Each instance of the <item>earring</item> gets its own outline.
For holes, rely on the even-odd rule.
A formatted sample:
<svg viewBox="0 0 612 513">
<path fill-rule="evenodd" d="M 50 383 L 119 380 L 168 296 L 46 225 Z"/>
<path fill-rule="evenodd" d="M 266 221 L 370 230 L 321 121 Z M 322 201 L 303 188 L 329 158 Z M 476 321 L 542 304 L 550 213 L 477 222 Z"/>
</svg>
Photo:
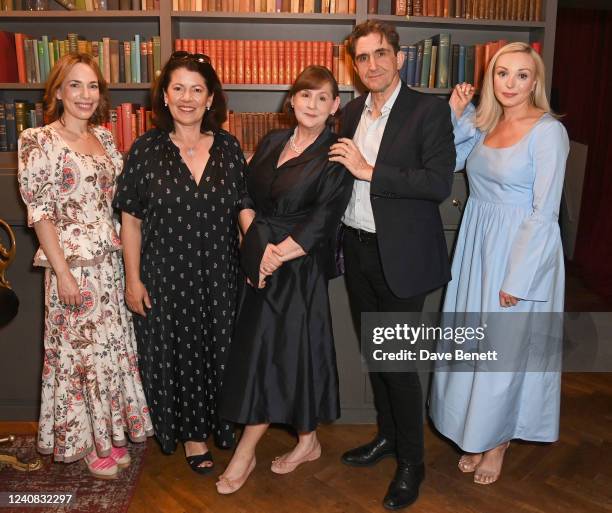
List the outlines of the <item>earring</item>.
<svg viewBox="0 0 612 513">
<path fill-rule="evenodd" d="M 206 107 L 206 111 L 209 111 L 211 107 L 209 106 L 211 105 L 207 105 Z"/>
</svg>

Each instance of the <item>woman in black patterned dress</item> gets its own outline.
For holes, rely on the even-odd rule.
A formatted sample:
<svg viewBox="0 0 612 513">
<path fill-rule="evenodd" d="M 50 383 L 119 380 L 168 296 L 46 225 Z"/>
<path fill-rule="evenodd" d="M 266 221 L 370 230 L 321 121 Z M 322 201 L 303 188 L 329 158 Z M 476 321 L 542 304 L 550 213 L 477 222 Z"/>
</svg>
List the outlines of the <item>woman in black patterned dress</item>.
<svg viewBox="0 0 612 513">
<path fill-rule="evenodd" d="M 122 211 L 122 239 L 126 269 L 126 302 L 134 313 L 141 373 L 157 439 L 165 453 L 173 453 L 179 440 L 184 443 L 187 460 L 193 470 L 202 474 L 212 470 L 212 457 L 205 442 L 212 433 L 219 448 L 230 448 L 234 442 L 234 433 L 229 423 L 219 421 L 217 399 L 233 327 L 237 297 L 238 250 L 237 225 L 242 199 L 244 158 L 237 140 L 219 127 L 226 118 L 226 103 L 219 79 L 206 56 L 176 51 L 163 69 L 153 95 L 153 111 L 157 128 L 147 132 L 133 144 L 118 185 L 114 206 Z"/>
</svg>

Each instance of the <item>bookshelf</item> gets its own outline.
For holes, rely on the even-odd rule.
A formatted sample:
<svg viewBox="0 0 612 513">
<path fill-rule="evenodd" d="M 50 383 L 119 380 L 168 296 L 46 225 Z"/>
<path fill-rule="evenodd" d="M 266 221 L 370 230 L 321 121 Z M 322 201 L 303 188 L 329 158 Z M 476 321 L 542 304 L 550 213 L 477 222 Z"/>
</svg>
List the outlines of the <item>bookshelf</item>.
<svg viewBox="0 0 612 513">
<path fill-rule="evenodd" d="M 355 14 L 240 13 L 172 11 L 172 0 L 161 0 L 159 11 L 66 11 L 51 1 L 52 11 L 34 12 L 0 12 L 0 30 L 25 33 L 38 37 L 45 35 L 64 38 L 68 32 L 76 32 L 89 39 L 106 36 L 125 41 L 137 33 L 147 38 L 160 36 L 162 64 L 170 57 L 175 39 L 251 39 L 343 41 L 357 23 L 374 18 L 390 21 L 397 26 L 401 44 L 414 43 L 441 32 L 450 32 L 452 42 L 467 45 L 502 39 L 527 42 L 542 41 L 543 56 L 548 72 L 547 90 L 549 94 L 553 63 L 557 0 L 543 0 L 543 21 L 536 22 L 430 17 L 409 17 L 367 14 L 367 0 L 357 0 Z M 0 153 L 0 217 L 10 222 L 17 234 L 20 257 L 10 270 L 9 277 L 20 297 L 22 308 L 20 316 L 1 333 L 7 340 L 5 362 L 22 361 L 22 366 L 0 364 L 0 420 L 35 420 L 38 412 L 39 375 L 41 366 L 39 341 L 42 331 L 42 275 L 31 268 L 30 259 L 35 247 L 34 237 L 25 225 L 25 212 L 18 198 L 15 175 L 16 153 Z M 342 400 L 342 422 L 368 422 L 373 420 L 372 398 L 366 376 L 362 373 L 357 341 L 353 332 L 343 280 L 333 280 L 330 285 Z M 230 108 L 236 112 L 265 112 L 278 111 L 288 90 L 289 85 L 225 84 Z M 441 207 L 447 241 L 452 248 L 467 193 L 464 177 L 457 173 L 452 195 Z M 150 84 L 110 84 L 111 104 L 130 102 L 148 105 Z M 43 84 L 0 84 L 0 102 L 21 99 L 32 102 L 41 100 Z M 344 104 L 360 92 L 352 86 L 341 86 L 341 99 Z M 429 297 L 425 308 L 437 310 L 441 295 L 440 290 Z M 424 93 L 447 96 L 451 89 L 431 88 L 414 88 Z M 32 355 L 25 361 L 19 356 L 23 354 Z M 19 395 L 10 391 L 21 390 Z"/>
</svg>

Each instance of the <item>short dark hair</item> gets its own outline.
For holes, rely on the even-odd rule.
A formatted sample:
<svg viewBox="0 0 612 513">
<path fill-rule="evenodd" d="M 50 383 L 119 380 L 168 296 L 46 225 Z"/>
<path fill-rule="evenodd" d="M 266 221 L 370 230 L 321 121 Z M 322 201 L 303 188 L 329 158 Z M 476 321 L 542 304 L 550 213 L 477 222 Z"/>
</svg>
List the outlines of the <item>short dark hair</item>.
<svg viewBox="0 0 612 513">
<path fill-rule="evenodd" d="M 348 38 L 348 51 L 352 58 L 355 59 L 355 51 L 356 43 L 359 38 L 364 37 L 372 33 L 376 33 L 385 38 L 392 47 L 396 55 L 400 50 L 399 39 L 399 35 L 394 25 L 390 23 L 380 20 L 372 19 L 364 22 L 356 26 Z"/>
<path fill-rule="evenodd" d="M 339 87 L 337 82 L 331 71 L 327 67 L 318 65 L 310 65 L 303 69 L 291 87 L 285 100 L 283 105 L 283 109 L 293 126 L 297 123 L 291 104 L 291 98 L 299 92 L 306 89 L 317 89 L 321 88 L 328 83 L 331 87 L 333 99 L 339 97 Z M 329 118 L 326 123 L 333 126 L 334 120 L 333 115 Z"/>
<path fill-rule="evenodd" d="M 174 121 L 171 114 L 164 101 L 164 92 L 166 92 L 171 80 L 172 73 L 178 69 L 183 68 L 200 74 L 204 80 L 209 93 L 214 95 L 210 109 L 203 117 L 200 132 L 210 131 L 214 133 L 218 131 L 227 118 L 227 100 L 217 73 L 209 62 L 203 62 L 189 58 L 181 58 L 177 59 L 171 57 L 164 66 L 154 85 L 152 96 L 153 123 L 159 128 L 170 132 L 174 130 Z"/>
</svg>

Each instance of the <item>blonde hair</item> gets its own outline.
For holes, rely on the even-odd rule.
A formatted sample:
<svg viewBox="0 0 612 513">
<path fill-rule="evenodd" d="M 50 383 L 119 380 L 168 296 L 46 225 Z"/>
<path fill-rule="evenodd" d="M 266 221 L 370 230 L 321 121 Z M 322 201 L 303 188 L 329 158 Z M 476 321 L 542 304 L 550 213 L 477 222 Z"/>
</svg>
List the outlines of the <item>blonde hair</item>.
<svg viewBox="0 0 612 513">
<path fill-rule="evenodd" d="M 79 63 L 85 64 L 93 70 L 97 77 L 99 94 L 99 101 L 98 106 L 92 116 L 89 120 L 89 124 L 97 125 L 108 120 L 110 102 L 108 94 L 108 86 L 94 58 L 87 54 L 81 53 L 72 53 L 63 56 L 56 62 L 46 82 L 43 100 L 45 107 L 45 122 L 50 123 L 60 118 L 64 111 L 63 103 L 56 98 L 56 93 L 74 66 Z"/>
<path fill-rule="evenodd" d="M 531 105 L 547 113 L 552 114 L 545 90 L 545 67 L 542 59 L 538 53 L 530 46 L 526 43 L 520 42 L 513 42 L 504 46 L 497 51 L 492 58 L 485 72 L 480 98 L 480 102 L 476 111 L 475 126 L 484 132 L 492 130 L 497 124 L 503 112 L 503 108 L 495 96 L 494 87 L 494 73 L 497 61 L 503 55 L 510 53 L 524 53 L 530 55 L 535 65 L 535 88 L 529 97 Z"/>
</svg>

